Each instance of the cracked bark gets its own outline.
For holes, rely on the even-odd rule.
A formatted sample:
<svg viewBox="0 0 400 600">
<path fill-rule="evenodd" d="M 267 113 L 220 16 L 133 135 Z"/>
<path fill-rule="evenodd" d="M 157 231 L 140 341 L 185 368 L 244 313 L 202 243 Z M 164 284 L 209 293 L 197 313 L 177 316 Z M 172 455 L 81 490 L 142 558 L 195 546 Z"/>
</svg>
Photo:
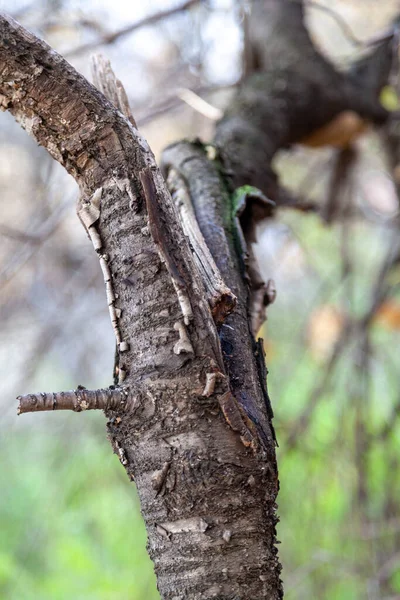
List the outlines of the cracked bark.
<svg viewBox="0 0 400 600">
<path fill-rule="evenodd" d="M 116 310 L 122 311 L 118 323 L 121 339 L 128 342 L 129 348 L 119 355 L 119 370 L 125 372 L 124 387 L 127 408 L 107 410 L 109 435 L 115 450 L 131 478 L 135 478 L 148 533 L 148 548 L 155 565 L 159 589 L 163 598 L 245 598 L 280 597 L 279 570 L 275 547 L 275 499 L 277 491 L 276 471 L 245 414 L 240 411 L 231 393 L 223 362 L 219 341 L 203 284 L 186 239 L 177 221 L 176 211 L 147 144 L 134 127 L 105 98 L 47 46 L 4 16 L 1 21 L 0 88 L 2 105 L 74 176 L 81 190 L 80 210 L 90 214 L 90 206 L 99 204 L 101 212 L 94 214 L 99 239 L 92 240 L 101 259 L 107 263 L 105 282 L 111 281 Z M 144 173 L 151 174 L 163 236 L 162 253 L 149 231 L 146 197 L 142 187 Z M 186 325 L 171 273 L 171 263 L 179 273 L 180 285 L 190 299 L 191 314 Z M 212 373 L 221 373 L 211 391 L 207 384 Z M 177 345 L 185 335 L 193 351 L 185 344 Z"/>
<path fill-rule="evenodd" d="M 75 178 L 82 194 L 77 209 L 99 256 L 118 345 L 117 365 L 124 404 L 106 408 L 109 437 L 130 478 L 135 479 L 148 534 L 148 550 L 154 562 L 160 594 L 164 599 L 280 599 L 283 594 L 276 548 L 276 500 L 278 485 L 272 413 L 267 390 L 262 343 L 254 341 L 250 325 L 249 286 L 235 242 L 230 196 L 234 187 L 252 183 L 278 204 L 287 198 L 269 164 L 279 148 L 314 133 L 346 109 L 377 124 L 386 120 L 387 114 L 377 101 L 377 78 L 364 68 L 351 75 L 339 74 L 314 48 L 303 25 L 301 3 L 268 0 L 256 3 L 248 25 L 253 44 L 253 65 L 260 70 L 244 83 L 216 130 L 215 150 L 211 157 L 200 143 L 181 142 L 166 150 L 163 161 L 173 196 L 190 197 L 199 229 L 193 233 L 201 249 L 195 256 L 180 225 L 177 210 L 147 144 L 135 127 L 129 111 L 125 118 L 109 101 L 45 44 L 6 17 L 0 19 L 0 102 Z M 252 223 L 271 214 L 271 207 L 253 204 L 246 213 Z M 205 261 L 216 266 L 208 282 L 201 271 Z M 228 306 L 215 310 L 215 303 L 225 296 Z M 213 256 L 205 258 L 203 240 Z M 229 316 L 236 297 L 237 307 Z M 363 88 L 365 71 L 369 77 Z"/>
</svg>

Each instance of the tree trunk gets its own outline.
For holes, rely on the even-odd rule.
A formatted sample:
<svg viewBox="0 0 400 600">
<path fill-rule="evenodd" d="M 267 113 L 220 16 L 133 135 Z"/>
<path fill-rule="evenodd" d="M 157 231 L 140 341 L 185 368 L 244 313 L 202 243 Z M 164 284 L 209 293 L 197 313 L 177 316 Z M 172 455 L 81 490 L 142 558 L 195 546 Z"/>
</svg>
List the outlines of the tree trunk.
<svg viewBox="0 0 400 600">
<path fill-rule="evenodd" d="M 271 406 L 268 395 L 262 341 L 253 338 L 271 299 L 271 288 L 261 282 L 251 249 L 256 221 L 270 216 L 274 205 L 296 202 L 280 187 L 270 165 L 276 150 L 297 140 L 305 140 L 348 110 L 361 121 L 384 122 L 388 116 L 377 100 L 377 73 L 366 81 L 359 73 L 339 74 L 313 47 L 303 23 L 302 3 L 270 0 L 256 3 L 249 24 L 254 73 L 242 86 L 217 128 L 214 147 L 182 141 L 164 151 L 163 168 L 172 198 L 147 144 L 136 129 L 133 119 L 126 118 L 98 91 L 44 43 L 5 16 L 0 20 L 0 102 L 75 178 L 82 192 L 77 211 L 98 253 L 117 342 L 116 387 L 95 392 L 78 390 L 70 395 L 33 395 L 21 399 L 20 410 L 106 408 L 110 441 L 130 477 L 136 483 L 148 534 L 148 549 L 154 564 L 161 597 L 166 599 L 275 600 L 283 597 L 276 546 L 276 503 L 278 480 Z M 262 190 L 243 188 L 236 206 L 234 189 L 249 184 Z"/>
</svg>

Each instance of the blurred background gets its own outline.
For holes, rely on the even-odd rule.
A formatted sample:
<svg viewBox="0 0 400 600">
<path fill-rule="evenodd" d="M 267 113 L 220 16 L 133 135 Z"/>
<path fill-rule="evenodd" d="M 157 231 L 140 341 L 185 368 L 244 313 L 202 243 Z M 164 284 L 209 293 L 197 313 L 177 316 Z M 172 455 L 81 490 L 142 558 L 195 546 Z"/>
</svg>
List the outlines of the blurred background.
<svg viewBox="0 0 400 600">
<path fill-rule="evenodd" d="M 337 211 L 329 224 L 320 215 L 283 210 L 261 228 L 257 250 L 265 278 L 274 278 L 279 293 L 261 333 L 266 347 L 270 394 L 275 412 L 280 480 L 278 539 L 287 600 L 392 600 L 400 597 L 400 267 L 399 205 L 396 188 L 389 171 L 382 137 L 371 131 L 358 140 L 350 172 L 337 194 Z M 154 600 L 158 598 L 152 566 L 145 549 L 146 538 L 135 490 L 106 439 L 104 415 L 92 412 L 82 415 L 65 413 L 16 415 L 17 395 L 31 392 L 108 386 L 112 381 L 114 342 L 98 260 L 75 214 L 76 184 L 6 113 L 0 115 L 0 187 L 2 196 L 0 222 L 0 380 L 1 384 L 0 463 L 0 597 L 9 600 Z M 214 124 L 242 77 L 243 25 L 247 3 L 233 0 L 184 1 L 66 0 L 0 0 L 0 7 L 44 39 L 89 78 L 91 53 L 105 53 L 127 90 L 135 119 L 157 156 L 168 143 L 187 136 L 211 140 Z M 307 21 L 316 44 L 342 69 L 365 51 L 362 42 L 381 32 L 400 9 L 399 1 L 318 0 L 307 5 Z M 336 151 L 295 148 L 278 155 L 275 166 L 287 187 L 323 206 L 331 193 Z M 389 92 L 386 101 L 398 108 L 397 97 Z"/>
</svg>

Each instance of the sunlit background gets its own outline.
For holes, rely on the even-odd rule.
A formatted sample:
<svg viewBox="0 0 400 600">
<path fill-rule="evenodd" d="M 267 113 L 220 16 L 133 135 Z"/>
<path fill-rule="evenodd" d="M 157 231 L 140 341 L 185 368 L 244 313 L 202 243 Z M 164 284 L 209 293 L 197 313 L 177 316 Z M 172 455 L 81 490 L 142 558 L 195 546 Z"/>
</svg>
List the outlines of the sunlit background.
<svg viewBox="0 0 400 600">
<path fill-rule="evenodd" d="M 269 389 L 275 412 L 281 487 L 279 498 L 279 547 L 287 600 L 393 600 L 400 597 L 400 351 L 400 238 L 397 194 L 390 175 L 381 138 L 371 131 L 358 140 L 353 168 L 339 194 L 340 211 L 329 225 L 319 215 L 283 210 L 260 230 L 258 253 L 265 278 L 274 278 L 278 293 L 263 330 L 269 373 Z M 0 597 L 9 600 L 154 600 L 158 598 L 152 566 L 145 549 L 146 536 L 135 491 L 106 438 L 103 414 L 30 414 L 16 417 L 17 395 L 31 392 L 108 386 L 112 380 L 114 342 L 98 260 L 74 213 L 78 187 L 62 169 L 5 113 L 0 115 L 0 249 L 1 462 L 0 513 Z M 135 119 L 157 156 L 168 143 L 188 136 L 211 140 L 216 117 L 242 78 L 243 14 L 247 3 L 231 0 L 202 1 L 138 27 L 143 19 L 188 3 L 164 0 L 134 1 L 0 0 L 0 7 L 55 47 L 85 76 L 90 77 L 90 54 L 99 51 L 108 57 L 127 90 Z M 307 7 L 307 21 L 318 46 L 342 68 L 363 52 L 362 44 L 355 44 L 333 15 L 317 6 L 328 5 L 350 26 L 353 36 L 362 41 L 382 31 L 400 8 L 399 1 L 319 1 Z M 287 187 L 323 206 L 328 198 L 336 152 L 294 148 L 279 155 L 275 165 Z M 207 100 L 210 106 L 200 105 L 197 97 Z"/>
</svg>

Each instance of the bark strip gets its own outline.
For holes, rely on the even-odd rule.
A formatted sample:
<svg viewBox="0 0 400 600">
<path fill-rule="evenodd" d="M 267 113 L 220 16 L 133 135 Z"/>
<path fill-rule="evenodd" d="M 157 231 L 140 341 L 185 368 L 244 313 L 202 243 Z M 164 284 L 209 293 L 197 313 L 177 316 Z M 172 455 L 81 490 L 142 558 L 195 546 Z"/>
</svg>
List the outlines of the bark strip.
<svg viewBox="0 0 400 600">
<path fill-rule="evenodd" d="M 224 321 L 227 315 L 233 311 L 236 305 L 237 298 L 226 285 L 223 280 L 219 270 L 207 246 L 198 224 L 187 185 L 180 175 L 174 169 L 170 169 L 168 173 L 168 178 L 167 183 L 179 215 L 182 226 L 185 233 L 190 241 L 194 259 L 196 263 L 203 281 L 208 299 L 214 319 L 217 325 L 221 325 Z"/>
</svg>

